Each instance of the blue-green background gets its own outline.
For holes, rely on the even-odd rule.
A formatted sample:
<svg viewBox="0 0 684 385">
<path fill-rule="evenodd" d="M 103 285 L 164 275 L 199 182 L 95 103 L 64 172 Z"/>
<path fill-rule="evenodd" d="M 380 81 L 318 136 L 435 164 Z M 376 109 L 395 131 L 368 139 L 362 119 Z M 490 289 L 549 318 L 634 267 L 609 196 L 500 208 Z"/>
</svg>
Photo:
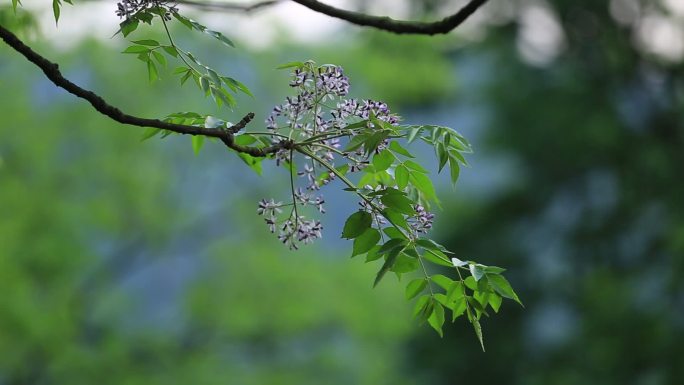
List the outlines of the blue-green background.
<svg viewBox="0 0 684 385">
<path fill-rule="evenodd" d="M 398 36 L 350 27 L 351 40 L 309 46 L 283 41 L 266 50 L 232 49 L 178 29 L 179 40 L 216 68 L 247 83 L 257 98 L 240 97 L 238 111 L 219 110 L 188 84 L 180 90 L 170 71 L 162 72 L 162 81 L 149 85 L 143 63 L 90 40 L 65 53 L 34 40 L 36 50 L 59 62 L 66 76 L 132 114 L 153 117 L 190 110 L 236 120 L 246 111 L 257 112 L 256 126 L 288 91 L 286 73 L 272 69 L 282 62 L 306 59 L 342 65 L 350 77 L 354 96 L 385 100 L 410 123 L 447 124 L 469 137 L 476 150 L 455 191 L 449 188 L 447 176 L 436 176 L 444 206 L 437 214 L 435 236 L 461 257 L 508 268 L 508 277 L 525 304 L 524 309 L 506 301 L 500 314 L 483 321 L 487 353 L 483 353 L 469 325 L 462 319 L 447 328 L 443 339 L 413 320 L 400 283 L 393 277 L 370 289 L 376 266 L 349 257 L 351 244 L 338 238 L 343 220 L 356 203 L 328 186 L 324 240 L 295 253 L 285 250 L 254 213 L 258 198 L 285 199 L 283 170 L 267 166 L 260 178 L 218 143 L 208 143 L 196 157 L 186 137 L 140 142 L 141 129 L 115 124 L 51 83 L 9 47 L 0 45 L 0 384 L 369 384 L 654 385 L 684 382 L 684 66 L 637 50 L 630 28 L 615 22 L 603 1 L 551 1 L 566 36 L 565 46 L 558 59 L 542 67 L 526 64 L 516 52 L 516 20 L 487 28 L 485 40 L 465 43 L 457 34 L 437 38 Z"/>
</svg>

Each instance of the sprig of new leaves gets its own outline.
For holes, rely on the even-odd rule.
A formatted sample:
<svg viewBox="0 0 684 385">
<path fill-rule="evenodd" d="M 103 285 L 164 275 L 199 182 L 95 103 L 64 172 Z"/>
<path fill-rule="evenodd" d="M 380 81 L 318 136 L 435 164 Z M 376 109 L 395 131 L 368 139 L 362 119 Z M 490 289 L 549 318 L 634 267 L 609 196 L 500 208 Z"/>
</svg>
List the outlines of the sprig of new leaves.
<svg viewBox="0 0 684 385">
<path fill-rule="evenodd" d="M 399 276 L 417 271 L 422 276 L 408 281 L 405 291 L 407 300 L 416 299 L 413 314 L 441 334 L 449 310 L 452 322 L 462 316 L 470 322 L 483 349 L 484 345 L 480 318 L 498 312 L 505 297 L 523 305 L 503 274 L 505 269 L 462 260 L 428 236 L 434 216 L 429 209 L 440 204 L 428 172 L 405 146 L 421 141 L 433 147 L 438 161 L 438 173 L 448 166 L 452 183 L 457 183 L 461 166 L 467 165 L 464 155 L 471 152 L 471 146 L 463 136 L 451 128 L 432 125 L 400 125 L 400 120 L 383 101 L 347 99 L 350 84 L 341 67 L 330 65 L 317 66 L 313 61 L 288 63 L 280 68 L 292 70 L 291 86 L 297 93 L 274 108 L 267 120 L 265 132 L 238 132 L 231 123 L 213 117 L 190 112 L 170 114 L 163 121 L 188 126 L 201 126 L 227 133 L 229 140 L 243 148 L 269 149 L 265 157 L 257 157 L 229 146 L 248 166 L 260 173 L 263 159 L 272 160 L 290 173 L 290 183 L 287 202 L 261 199 L 256 212 L 263 217 L 269 229 L 292 250 L 323 237 L 323 224 L 315 217 L 325 213 L 325 201 L 319 190 L 337 179 L 358 201 L 360 207 L 345 220 L 342 237 L 353 241 L 351 257 L 365 256 L 366 262 L 381 262 L 373 284 L 377 286 L 389 271 Z M 234 45 L 227 37 L 179 14 L 175 6 L 161 0 L 124 0 L 118 5 L 117 14 L 125 18 L 119 30 L 126 38 L 142 23 L 151 24 L 155 17 L 160 19 L 169 40 L 166 45 L 151 39 L 135 40 L 123 53 L 135 55 L 146 64 L 150 81 L 158 79 L 157 65 L 167 66 L 167 57 L 181 60 L 184 65 L 174 71 L 180 78 L 181 86 L 191 77 L 206 96 L 211 95 L 218 106 L 235 107 L 236 101 L 229 91 L 251 95 L 247 87 L 233 78 L 221 75 L 175 44 L 166 23 L 175 19 L 192 30 L 207 34 L 230 46 Z M 150 127 L 144 134 L 143 140 L 158 135 L 165 138 L 173 132 Z M 430 265 L 452 269 L 452 277 L 431 273 Z M 205 137 L 197 135 L 193 137 L 193 149 L 198 153 Z M 55 19 L 59 18 L 60 0 L 53 0 Z M 13 0 L 14 7 L 21 2 Z"/>
<path fill-rule="evenodd" d="M 374 282 L 376 286 L 390 271 L 400 276 L 418 270 L 424 277 L 411 280 L 406 287 L 406 299 L 418 297 L 413 314 L 427 322 L 441 335 L 446 310 L 451 311 L 451 322 L 465 314 L 484 349 L 480 318 L 489 315 L 489 309 L 497 313 L 504 297 L 521 302 L 502 274 L 504 269 L 450 257 L 452 253 L 426 235 L 432 227 L 433 214 L 426 210 L 439 202 L 429 173 L 405 146 L 421 141 L 433 147 L 438 160 L 438 172 L 449 166 L 452 183 L 456 183 L 461 166 L 467 164 L 463 155 L 471 152 L 471 146 L 464 137 L 451 128 L 431 125 L 401 126 L 399 117 L 391 113 L 387 105 L 380 101 L 348 99 L 349 83 L 341 68 L 333 65 L 318 66 L 311 62 L 295 62 L 279 67 L 292 69 L 293 80 L 289 84 L 298 92 L 276 107 L 265 122 L 271 135 L 255 135 L 263 139 L 270 138 L 272 144 L 290 140 L 289 150 L 283 150 L 274 156 L 276 162 L 284 165 L 291 175 L 291 200 L 286 203 L 262 200 L 258 209 L 272 232 L 278 232 L 279 239 L 291 248 L 297 248 L 297 241 L 308 243 L 321 236 L 320 222 L 309 219 L 301 212 L 305 208 L 314 208 L 313 212 L 323 213 L 323 197 L 318 193 L 322 187 L 337 179 L 359 200 L 360 209 L 351 214 L 345 222 L 342 237 L 353 241 L 352 258 L 364 254 L 367 262 L 382 261 Z M 428 264 L 455 269 L 455 278 L 429 273 Z M 294 183 L 294 176 L 304 180 L 304 190 Z"/>
</svg>

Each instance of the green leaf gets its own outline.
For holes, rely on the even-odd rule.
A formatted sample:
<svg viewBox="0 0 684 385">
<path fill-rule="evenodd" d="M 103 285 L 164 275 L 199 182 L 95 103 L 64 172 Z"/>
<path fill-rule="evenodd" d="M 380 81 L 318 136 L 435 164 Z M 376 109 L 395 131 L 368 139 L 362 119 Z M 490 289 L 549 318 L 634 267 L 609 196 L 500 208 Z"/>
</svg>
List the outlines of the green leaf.
<svg viewBox="0 0 684 385">
<path fill-rule="evenodd" d="M 304 62 L 298 61 L 292 61 L 294 62 L 290 62 L 283 64 L 282 64 L 276 67 L 276 69 L 281 69 L 296 68 L 300 68 L 304 66 L 305 64 Z"/>
<path fill-rule="evenodd" d="M 22 3 L 18 0 L 12 0 L 12 5 L 13 11 L 15 14 L 16 16 L 16 11 L 18 3 L 19 4 L 21 4 Z"/>
<path fill-rule="evenodd" d="M 481 326 L 478 319 L 476 317 L 472 317 L 471 321 L 473 325 L 475 332 L 476 335 L 483 351 L 484 353 L 485 349 L 483 341 L 483 336 Z"/>
<path fill-rule="evenodd" d="M 479 281 L 485 274 L 484 266 L 479 264 L 470 264 L 469 267 L 471 273 L 475 281 Z"/>
<path fill-rule="evenodd" d="M 467 162 L 461 153 L 457 151 L 451 151 L 450 154 L 453 157 L 460 163 L 464 165 L 464 166 L 468 166 L 468 164 Z"/>
<path fill-rule="evenodd" d="M 216 87 L 220 87 L 222 83 L 221 77 L 212 69 L 211 68 L 207 68 L 207 73 L 209 77 Z"/>
<path fill-rule="evenodd" d="M 195 155 L 199 154 L 204 142 L 204 136 L 198 135 L 194 135 L 196 136 L 192 136 L 192 145 Z"/>
<path fill-rule="evenodd" d="M 375 245 L 367 252 L 366 257 L 366 263 L 377 260 L 383 256 L 383 254 L 378 253 L 379 250 L 381 246 L 379 245 Z"/>
<path fill-rule="evenodd" d="M 403 247 L 393 247 L 388 253 L 385 262 L 377 274 L 373 284 L 373 287 L 377 286 L 384 276 L 394 265 L 399 255 L 403 249 Z"/>
<path fill-rule="evenodd" d="M 121 31 L 124 37 L 126 37 L 131 33 L 136 30 L 139 24 L 139 20 L 131 18 L 131 19 L 124 20 L 123 22 L 119 24 L 120 28 Z"/>
<path fill-rule="evenodd" d="M 402 193 L 397 190 L 388 188 L 389 192 L 381 196 L 381 202 L 386 206 L 401 213 L 409 215 L 414 215 L 415 211 L 413 207 L 413 202 Z"/>
<path fill-rule="evenodd" d="M 404 190 L 408 184 L 409 176 L 409 172 L 408 170 L 405 166 L 401 165 L 395 168 L 395 179 L 397 186 L 398 190 Z"/>
<path fill-rule="evenodd" d="M 450 303 L 456 302 L 455 301 L 460 298 L 463 298 L 464 295 L 463 290 L 463 286 L 462 282 L 458 281 L 453 281 L 447 290 L 447 302 Z"/>
<path fill-rule="evenodd" d="M 407 138 L 408 143 L 412 143 L 416 138 L 422 129 L 422 127 L 418 126 L 413 126 L 410 131 Z"/>
<path fill-rule="evenodd" d="M 254 171 L 259 175 L 263 174 L 262 173 L 262 168 L 261 163 L 263 159 L 264 158 L 258 157 L 252 157 L 251 155 L 244 153 L 236 153 L 236 155 L 242 159 L 245 164 L 246 164 Z"/>
<path fill-rule="evenodd" d="M 414 186 L 425 195 L 426 199 L 438 202 L 434 187 L 429 177 L 423 174 L 419 173 L 411 173 L 409 179 Z"/>
<path fill-rule="evenodd" d="M 144 132 L 141 138 L 141 141 L 144 141 L 155 136 L 161 132 L 162 130 L 158 128 L 150 127 L 148 127 Z"/>
<path fill-rule="evenodd" d="M 389 236 L 390 238 L 397 239 L 405 239 L 405 235 L 400 231 L 393 227 L 387 227 L 383 229 L 383 232 Z"/>
<path fill-rule="evenodd" d="M 178 57 L 178 53 L 177 49 L 173 46 L 164 45 L 166 46 L 162 46 L 162 49 L 167 52 L 170 56 L 177 57 Z"/>
<path fill-rule="evenodd" d="M 431 296 L 426 294 L 420 297 L 419 297 L 414 306 L 413 313 L 414 317 L 415 317 L 424 313 L 426 308 L 430 302 Z"/>
<path fill-rule="evenodd" d="M 434 308 L 432 314 L 428 317 L 428 322 L 433 329 L 443 338 L 443 334 L 442 327 L 445 321 L 444 316 L 444 309 L 442 305 L 437 301 L 433 301 L 434 303 Z"/>
<path fill-rule="evenodd" d="M 451 279 L 443 275 L 439 274 L 436 274 L 431 276 L 431 280 L 441 287 L 445 290 L 448 290 L 454 281 Z"/>
<path fill-rule="evenodd" d="M 157 62 L 164 67 L 168 66 L 167 65 L 167 61 L 165 57 L 160 53 L 156 51 L 152 51 L 152 53 Z"/>
<path fill-rule="evenodd" d="M 506 269 L 500 267 L 494 266 L 485 266 L 484 268 L 486 273 L 489 275 L 492 274 L 500 274 L 506 271 Z"/>
<path fill-rule="evenodd" d="M 210 84 L 209 80 L 205 76 L 201 76 L 199 79 L 201 88 L 205 93 L 208 93 L 210 90 Z"/>
<path fill-rule="evenodd" d="M 489 285 L 494 291 L 503 297 L 511 299 L 516 301 L 521 305 L 523 305 L 516 293 L 514 291 L 510 284 L 502 275 L 496 274 L 487 274 Z"/>
<path fill-rule="evenodd" d="M 408 230 L 409 228 L 408 224 L 405 219 L 403 215 L 399 212 L 390 208 L 387 208 L 382 211 L 382 215 L 391 223 L 396 226 L 398 226 Z"/>
<path fill-rule="evenodd" d="M 368 228 L 364 233 L 354 239 L 352 257 L 358 255 L 363 254 L 367 252 L 375 246 L 381 238 L 381 235 L 379 231 L 373 228 Z"/>
<path fill-rule="evenodd" d="M 226 45 L 233 48 L 235 47 L 234 43 L 231 40 L 221 33 L 216 31 L 211 30 L 204 28 L 203 32 L 211 36 L 220 41 Z"/>
<path fill-rule="evenodd" d="M 389 149 L 396 153 L 410 158 L 414 158 L 414 156 L 407 150 L 403 147 L 396 141 L 391 141 L 389 145 Z"/>
<path fill-rule="evenodd" d="M 406 160 L 404 163 L 405 166 L 411 169 L 425 174 L 429 173 L 429 171 L 427 170 L 419 164 L 415 162 L 410 160 Z"/>
<path fill-rule="evenodd" d="M 419 294 L 424 290 L 428 283 L 427 279 L 422 278 L 420 279 L 414 279 L 407 285 L 405 294 L 408 301 L 413 298 Z"/>
<path fill-rule="evenodd" d="M 158 41 L 150 39 L 143 39 L 145 40 L 141 40 L 131 41 L 134 43 L 139 45 L 150 46 L 159 46 L 160 44 Z"/>
<path fill-rule="evenodd" d="M 193 25 L 190 19 L 187 18 L 183 16 L 176 12 L 172 12 L 173 16 L 180 22 L 187 27 L 192 30 L 193 29 Z"/>
<path fill-rule="evenodd" d="M 402 249 L 406 246 L 407 242 L 405 239 L 398 239 L 394 238 L 389 240 L 382 245 L 378 251 L 378 255 L 379 253 L 381 255 L 392 251 L 395 249 Z"/>
<path fill-rule="evenodd" d="M 145 53 L 149 52 L 151 50 L 147 47 L 138 45 L 134 45 L 126 48 L 122 53 L 130 53 L 134 54 Z"/>
<path fill-rule="evenodd" d="M 466 262 L 454 257 L 451 258 L 451 259 L 453 266 L 458 267 L 462 267 L 468 265 L 468 262 Z"/>
<path fill-rule="evenodd" d="M 147 63 L 149 81 L 152 82 L 157 79 L 158 79 L 158 74 L 156 66 L 152 60 L 149 60 Z"/>
<path fill-rule="evenodd" d="M 454 158 L 450 156 L 449 158 L 449 162 L 450 174 L 452 184 L 456 184 L 457 181 L 459 177 L 460 171 L 460 166 L 455 158 Z"/>
<path fill-rule="evenodd" d="M 439 161 L 439 163 L 438 172 L 442 172 L 441 171 L 448 161 L 449 159 L 449 155 L 443 143 L 439 142 L 441 143 L 438 143 L 436 149 Z"/>
<path fill-rule="evenodd" d="M 392 154 L 389 150 L 384 150 L 377 154 L 373 156 L 373 165 L 377 171 L 375 172 L 383 171 L 389 168 L 392 164 L 394 160 L 394 156 Z"/>
<path fill-rule="evenodd" d="M 423 258 L 432 263 L 442 266 L 449 267 L 454 267 L 449 261 L 448 257 L 444 254 L 439 251 L 434 250 L 430 250 L 423 254 Z"/>
<path fill-rule="evenodd" d="M 502 303 L 502 297 L 494 293 L 490 293 L 489 295 L 488 302 L 489 304 L 497 314 L 499 310 Z"/>
<path fill-rule="evenodd" d="M 242 92 L 251 97 L 255 97 L 254 96 L 248 88 L 248 87 L 239 81 L 233 78 L 229 77 L 221 77 L 222 80 L 230 87 L 235 91 L 235 89 L 236 89 Z"/>
<path fill-rule="evenodd" d="M 60 16 L 60 8 L 61 4 L 60 0 L 53 0 L 52 4 L 54 17 L 55 19 L 56 24 L 57 24 Z"/>
<path fill-rule="evenodd" d="M 367 229 L 371 227 L 372 221 L 372 217 L 370 213 L 363 211 L 357 211 L 348 217 L 344 225 L 342 236 L 342 238 L 351 239 L 355 238 L 363 234 Z"/>
<path fill-rule="evenodd" d="M 421 238 L 417 240 L 416 239 L 416 244 L 419 246 L 429 250 L 435 250 L 439 251 L 443 253 L 451 253 L 451 252 L 447 250 L 444 246 L 438 243 L 431 239 L 427 238 Z"/>
</svg>

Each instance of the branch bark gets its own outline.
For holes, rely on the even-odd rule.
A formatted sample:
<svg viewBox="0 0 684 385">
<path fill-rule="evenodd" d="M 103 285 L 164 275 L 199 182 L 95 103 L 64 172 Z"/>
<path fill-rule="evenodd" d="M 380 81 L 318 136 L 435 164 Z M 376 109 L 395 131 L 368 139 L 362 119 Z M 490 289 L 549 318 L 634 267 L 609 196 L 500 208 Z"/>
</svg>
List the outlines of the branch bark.
<svg viewBox="0 0 684 385">
<path fill-rule="evenodd" d="M 455 13 L 440 20 L 432 22 L 425 22 L 401 20 L 397 20 L 384 16 L 374 16 L 363 13 L 336 8 L 316 0 L 292 0 L 292 1 L 317 12 L 361 26 L 370 27 L 398 34 L 409 34 L 432 35 L 449 33 L 460 25 L 489 0 L 472 0 Z M 227 11 L 242 11 L 247 13 L 279 3 L 281 0 L 262 1 L 247 5 L 238 5 L 222 2 L 194 0 L 180 0 L 176 3 L 201 9 Z"/>
<path fill-rule="evenodd" d="M 460 25 L 478 9 L 489 0 L 472 0 L 455 13 L 441 20 L 433 22 L 427 22 L 396 20 L 388 17 L 367 15 L 363 13 L 340 9 L 320 2 L 316 0 L 291 0 L 297 3 L 317 12 L 349 22 L 356 25 L 365 26 L 387 31 L 398 34 L 415 34 L 428 35 L 445 34 L 450 32 Z"/>
<path fill-rule="evenodd" d="M 246 115 L 236 124 L 224 130 L 176 124 L 162 121 L 157 119 L 142 118 L 127 114 L 108 103 L 101 97 L 93 92 L 82 88 L 65 78 L 61 73 L 57 64 L 52 62 L 35 52 L 10 31 L 0 25 L 0 38 L 8 45 L 42 70 L 46 77 L 57 86 L 78 97 L 84 99 L 90 103 L 94 109 L 113 120 L 123 124 L 141 127 L 151 127 L 188 135 L 199 135 L 218 138 L 228 147 L 238 152 L 244 153 L 257 157 L 264 157 L 290 145 L 286 142 L 262 148 L 243 146 L 235 143 L 234 134 L 241 130 L 255 117 L 251 112 Z"/>
</svg>

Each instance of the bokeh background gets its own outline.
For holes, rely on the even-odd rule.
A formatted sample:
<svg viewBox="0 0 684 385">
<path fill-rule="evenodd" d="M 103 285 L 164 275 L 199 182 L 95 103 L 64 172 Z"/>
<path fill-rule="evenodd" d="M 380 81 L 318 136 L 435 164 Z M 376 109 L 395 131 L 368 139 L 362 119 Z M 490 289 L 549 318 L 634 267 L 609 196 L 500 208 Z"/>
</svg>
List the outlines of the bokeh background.
<svg viewBox="0 0 684 385">
<path fill-rule="evenodd" d="M 375 267 L 349 257 L 350 243 L 337 239 L 345 215 L 355 204 L 328 190 L 324 241 L 295 253 L 285 250 L 254 214 L 258 198 L 284 195 L 282 171 L 268 166 L 259 178 L 221 145 L 209 143 L 196 157 L 186 137 L 140 142 L 141 129 L 114 124 L 58 88 L 7 46 L 0 47 L 0 384 L 370 384 L 651 385 L 684 383 L 684 27 L 684 3 L 678 0 L 520 0 L 492 1 L 454 33 L 439 37 L 398 36 L 347 25 L 287 3 L 251 15 L 195 14 L 197 18 L 239 42 L 235 51 L 176 27 L 178 42 L 218 69 L 247 83 L 257 98 L 240 98 L 238 111 L 219 110 L 189 85 L 179 89 L 169 70 L 161 73 L 163 80 L 149 86 L 143 63 L 118 53 L 126 44 L 120 36 L 111 38 L 117 24 L 112 1 L 65 6 L 59 28 L 54 27 L 47 2 L 28 2 L 34 18 L 19 12 L 18 20 L 4 7 L 0 21 L 24 36 L 38 51 L 60 63 L 66 76 L 133 114 L 152 117 L 190 110 L 236 120 L 246 111 L 257 112 L 257 125 L 288 91 L 286 74 L 273 68 L 283 62 L 308 59 L 342 65 L 351 79 L 353 95 L 384 100 L 409 122 L 451 125 L 470 139 L 476 150 L 455 191 L 439 176 L 444 209 L 438 213 L 435 236 L 461 257 L 508 268 L 508 277 L 526 305 L 524 309 L 506 301 L 500 314 L 483 321 L 487 352 L 483 354 L 466 320 L 448 326 L 443 339 L 410 318 L 411 305 L 403 299 L 403 285 L 390 278 L 371 290 Z M 459 8 L 463 1 L 333 1 L 342 6 L 400 17 L 433 19 Z M 137 31 L 133 38 L 155 37 L 159 30 Z"/>
</svg>

